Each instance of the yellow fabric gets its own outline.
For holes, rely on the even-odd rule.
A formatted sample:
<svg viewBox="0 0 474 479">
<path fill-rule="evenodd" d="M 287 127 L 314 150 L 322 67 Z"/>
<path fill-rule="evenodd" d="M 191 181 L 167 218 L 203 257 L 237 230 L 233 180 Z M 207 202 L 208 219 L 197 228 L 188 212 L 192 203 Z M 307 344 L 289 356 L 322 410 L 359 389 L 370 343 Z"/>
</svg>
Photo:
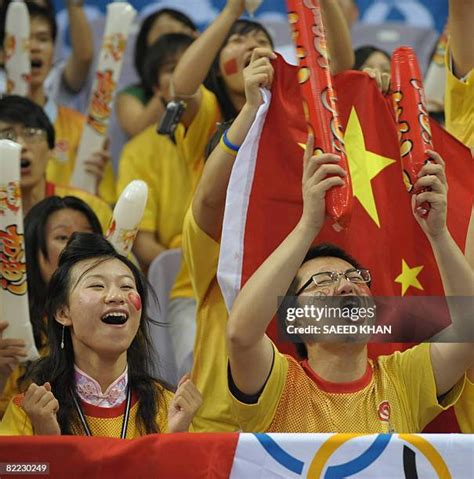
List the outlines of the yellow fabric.
<svg viewBox="0 0 474 479">
<path fill-rule="evenodd" d="M 54 194 L 61 197 L 68 196 L 75 196 L 85 201 L 94 212 L 98 218 L 104 233 L 106 232 L 112 217 L 112 211 L 109 205 L 105 201 L 98 197 L 79 189 L 68 186 L 55 185 Z"/>
<path fill-rule="evenodd" d="M 446 64 L 446 80 L 445 103 L 445 113 L 446 129 L 459 140 L 469 147 L 474 147 L 474 69 L 472 69 L 464 80 L 460 80 L 453 74 L 451 66 L 451 54 L 448 43 L 445 60 Z"/>
<path fill-rule="evenodd" d="M 31 422 L 23 409 L 12 399 L 9 403 L 0 425 L 0 435 L 6 435 L 10 436 L 21 435 L 25 435 L 29 436 L 33 435 L 33 428 Z"/>
<path fill-rule="evenodd" d="M 231 405 L 227 391 L 227 362 L 226 329 L 228 314 L 217 280 L 217 268 L 219 253 L 219 244 L 203 232 L 196 223 L 190 207 L 185 219 L 183 230 L 183 254 L 189 270 L 194 293 L 197 301 L 196 326 L 196 336 L 194 348 L 192 378 L 203 397 L 203 403 L 193 420 L 193 427 L 196 432 L 225 431 L 238 431 L 238 424 L 232 416 Z"/>
<path fill-rule="evenodd" d="M 156 233 L 156 238 L 159 243 L 168 248 L 179 246 L 180 242 L 178 238 L 181 234 L 184 216 L 189 202 L 188 198 L 191 186 L 191 179 L 188 168 L 174 143 L 165 136 L 157 134 L 155 126 L 151 126 L 135 137 L 125 145 L 122 151 L 120 162 L 117 189 L 117 198 L 132 180 L 139 179 L 147 183 L 149 189 L 147 203 L 139 230 Z M 183 129 L 180 124 L 178 130 Z"/>
<path fill-rule="evenodd" d="M 180 152 L 189 164 L 193 166 L 196 170 L 193 176 L 197 184 L 201 174 L 204 162 L 205 149 L 213 133 L 215 132 L 217 123 L 221 118 L 220 109 L 215 95 L 204 87 L 201 87 L 202 99 L 198 112 L 187 130 L 181 130 L 176 137 L 176 143 Z"/>
<path fill-rule="evenodd" d="M 465 385 L 464 389 L 459 399 L 456 403 L 454 407 L 455 412 L 461 432 L 473 434 L 474 432 L 474 383 L 467 378 L 466 377 Z"/>
<path fill-rule="evenodd" d="M 257 404 L 248 405 L 239 401 L 231 395 L 233 410 L 243 431 L 248 432 L 308 432 L 333 433 L 337 432 L 358 433 L 419 433 L 433 418 L 456 402 L 462 391 L 464 380 L 460 381 L 445 397 L 442 404 L 438 404 L 435 382 L 431 364 L 429 344 L 421 344 L 401 353 L 397 352 L 389 356 L 381 356 L 370 362 L 373 372 L 372 380 L 359 391 L 346 393 L 323 391 L 306 373 L 300 364 L 291 357 L 282 355 L 275 349 L 275 360 L 270 376 Z M 386 421 L 379 417 L 379 406 L 387 401 L 390 406 L 390 418 Z"/>
<path fill-rule="evenodd" d="M 176 145 L 168 137 L 156 134 L 156 127 L 152 125 L 125 145 L 120 159 L 117 198 L 131 180 L 140 179 L 146 182 L 149 188 L 148 201 L 139 230 L 155 233 L 156 240 L 167 249 L 181 247 L 181 236 L 184 217 L 203 169 L 205 147 L 213 132 L 219 117 L 219 110 L 216 97 L 209 91 L 202 87 L 202 105 L 187 131 L 180 123 L 175 133 Z M 192 287 L 184 260 L 170 295 L 171 298 L 184 297 L 193 297 Z"/>
<path fill-rule="evenodd" d="M 29 418 L 21 406 L 21 397 L 18 396 L 10 402 L 6 412 L 0 425 L 0 435 L 33 435 L 33 430 L 31 422 Z M 85 414 L 87 422 L 93 436 L 102 437 L 110 437 L 119 438 L 120 436 L 124 412 L 117 412 L 116 417 L 98 417 L 98 415 Z M 171 392 L 161 388 L 163 395 L 164 403 L 160 408 L 156 418 L 156 421 L 161 432 L 167 432 L 167 418 L 168 408 L 173 396 Z M 136 422 L 136 417 L 138 406 L 138 402 L 131 407 L 126 439 L 131 439 L 139 437 L 142 435 L 138 429 Z M 80 423 L 74 423 L 72 427 L 73 435 L 85 435 L 84 431 Z M 106 408 L 95 408 L 95 410 L 102 409 Z"/>
<path fill-rule="evenodd" d="M 19 364 L 12 372 L 9 377 L 7 381 L 3 390 L 0 395 L 0 419 L 2 418 L 7 408 L 9 403 L 15 396 L 20 394 L 21 392 L 18 386 L 18 379 L 23 376 L 26 370 L 24 365 Z M 47 345 L 47 340 L 46 335 L 42 335 L 42 342 L 43 346 L 39 349 L 39 353 L 41 357 L 47 356 L 49 349 Z M 46 325 L 47 319 L 45 316 L 44 321 Z"/>
<path fill-rule="evenodd" d="M 3 391 L 0 396 L 0 419 L 2 418 L 5 412 L 10 401 L 15 395 L 19 393 L 19 390 L 17 386 L 17 380 L 25 373 L 24 367 L 18 365 L 13 371 L 10 375 L 6 383 Z"/>
<path fill-rule="evenodd" d="M 58 106 L 58 113 L 54 125 L 56 137 L 56 143 L 53 155 L 49 160 L 46 172 L 46 177 L 48 181 L 62 185 L 68 185 L 70 181 L 74 168 L 75 160 L 82 134 L 85 118 L 83 115 L 76 111 L 62 106 Z M 114 204 L 116 199 L 116 191 L 115 178 L 111 162 L 107 163 L 104 173 L 104 177 L 99 186 L 99 195 L 109 204 Z"/>
</svg>

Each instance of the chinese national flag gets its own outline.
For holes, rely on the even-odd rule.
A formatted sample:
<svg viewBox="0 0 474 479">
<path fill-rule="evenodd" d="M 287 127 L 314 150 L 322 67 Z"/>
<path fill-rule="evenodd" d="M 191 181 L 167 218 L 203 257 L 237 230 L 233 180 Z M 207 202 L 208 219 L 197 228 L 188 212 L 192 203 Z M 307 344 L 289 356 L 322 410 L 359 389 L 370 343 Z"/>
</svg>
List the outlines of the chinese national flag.
<svg viewBox="0 0 474 479">
<path fill-rule="evenodd" d="M 443 295 L 443 288 L 430 244 L 412 214 L 410 197 L 403 182 L 397 126 L 390 98 L 384 98 L 368 75 L 358 72 L 347 72 L 334 77 L 340 117 L 345 131 L 345 141 L 354 197 L 351 224 L 339 233 L 328 223 L 317 237 L 317 242 L 332 242 L 343 248 L 371 271 L 373 296 Z M 302 213 L 301 185 L 303 149 L 307 139 L 307 127 L 296 69 L 279 58 L 274 63 L 275 75 L 270 96 L 259 111 L 257 118 L 240 150 L 234 166 L 229 185 L 222 237 L 218 276 L 220 285 L 229 308 L 242 285 L 295 227 Z M 436 124 L 432 124 L 434 147 L 445 161 L 448 186 L 448 228 L 460 248 L 464 250 L 473 199 L 472 181 L 473 163 L 470 151 Z M 275 319 L 267 332 L 283 353 L 295 354 L 291 344 L 278 341 Z M 404 345 L 372 345 L 371 355 L 390 353 Z"/>
</svg>

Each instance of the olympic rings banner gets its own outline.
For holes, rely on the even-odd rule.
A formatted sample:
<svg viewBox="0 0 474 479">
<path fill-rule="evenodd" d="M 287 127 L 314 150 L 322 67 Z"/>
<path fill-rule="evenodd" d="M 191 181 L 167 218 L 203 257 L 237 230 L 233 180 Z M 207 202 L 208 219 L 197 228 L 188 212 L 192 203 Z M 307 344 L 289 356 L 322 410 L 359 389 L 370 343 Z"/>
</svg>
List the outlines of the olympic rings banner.
<svg viewBox="0 0 474 479">
<path fill-rule="evenodd" d="M 433 478 L 446 479 L 471 478 L 473 467 L 474 435 L 465 435 L 455 434 L 449 435 L 377 434 L 362 436 L 354 434 L 242 434 L 239 439 L 232 470 L 231 479 L 244 478 L 285 478 L 338 479 L 347 478 L 360 479 L 419 478 L 428 479 Z"/>
<path fill-rule="evenodd" d="M 58 437 L 0 437 L 0 476 L 9 469 L 8 477 L 21 477 L 11 471 L 26 471 L 29 467 L 47 471 L 48 477 L 75 479 L 87 477 L 94 479 L 113 477 L 121 478 L 140 477 L 167 479 L 205 478 L 210 479 L 294 479 L 298 478 L 325 479 L 349 478 L 354 479 L 415 479 L 467 479 L 472 477 L 474 442 L 474 435 L 450 434 L 445 435 L 381 434 L 364 435 L 348 434 L 292 434 L 183 433 L 179 434 L 156 434 L 133 440 L 124 440 L 109 438 L 68 436 Z"/>
</svg>

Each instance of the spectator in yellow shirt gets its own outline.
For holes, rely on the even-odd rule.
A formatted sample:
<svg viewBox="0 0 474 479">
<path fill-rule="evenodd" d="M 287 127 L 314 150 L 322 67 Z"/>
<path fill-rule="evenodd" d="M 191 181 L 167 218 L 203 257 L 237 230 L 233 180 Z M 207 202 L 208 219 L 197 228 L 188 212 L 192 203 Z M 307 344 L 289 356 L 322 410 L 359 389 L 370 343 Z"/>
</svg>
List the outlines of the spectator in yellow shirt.
<svg viewBox="0 0 474 479">
<path fill-rule="evenodd" d="M 112 213 L 110 207 L 99 197 L 71 187 L 57 185 L 46 181 L 46 169 L 55 141 L 55 132 L 53 126 L 41 107 L 26 98 L 18 96 L 7 96 L 0 99 L 0 138 L 16 141 L 22 146 L 21 157 L 21 173 L 20 184 L 22 195 L 23 212 L 25 216 L 33 206 L 47 196 L 77 196 L 86 202 L 96 214 L 104 231 L 108 228 Z"/>
<path fill-rule="evenodd" d="M 74 233 L 60 257 L 58 268 L 51 278 L 46 305 L 48 324 L 49 351 L 47 355 L 33 364 L 28 372 L 28 379 L 32 381 L 24 395 L 15 397 L 10 403 L 0 426 L 0 435 L 76 435 L 133 438 L 152 433 L 188 431 L 193 416 L 201 402 L 200 394 L 188 378 L 184 377 L 174 395 L 158 380 L 151 375 L 151 346 L 147 324 L 149 320 L 146 315 L 147 287 L 146 281 L 133 263 L 116 252 L 112 245 L 100 235 L 89 233 Z"/>
<path fill-rule="evenodd" d="M 209 156 L 190 208 L 186 215 L 183 231 L 183 251 L 190 273 L 193 288 L 197 301 L 197 330 L 194 353 L 193 379 L 205 393 L 204 403 L 193 421 L 194 430 L 234 431 L 238 429 L 238 425 L 232 416 L 227 394 L 227 384 L 225 331 L 228 313 L 217 280 L 217 270 L 219 254 L 219 244 L 224 213 L 226 191 L 236 153 L 225 146 L 221 140 Z M 246 103 L 225 135 L 233 143 L 241 144 L 254 120 L 261 102 L 260 87 L 269 87 L 273 76 L 273 70 L 269 60 L 275 56 L 270 49 L 258 48 L 253 51 L 251 63 L 244 71 L 246 98 Z"/>
<path fill-rule="evenodd" d="M 182 55 L 170 80 L 175 99 L 182 99 L 186 104 L 186 109 L 181 119 L 181 125 L 186 129 L 191 128 L 206 102 L 214 107 L 213 115 L 209 115 L 207 124 L 203 123 L 202 130 L 206 132 L 206 141 L 194 149 L 187 147 L 182 150 L 187 162 L 198 162 L 203 167 L 207 142 L 217 130 L 217 121 L 223 120 L 227 122 L 234 119 L 245 105 L 243 70 L 249 62 L 253 50 L 260 46 L 274 47 L 271 36 L 261 24 L 248 20 L 238 20 L 245 7 L 245 0 L 228 0 L 223 10 L 210 26 Z M 218 363 L 210 361 L 211 357 L 221 357 L 222 349 L 217 341 L 216 348 L 209 346 L 206 355 L 197 359 L 200 365 L 194 366 L 193 378 L 206 388 L 208 415 L 205 411 L 203 422 L 198 417 L 195 426 L 200 430 L 220 430 L 235 430 L 235 424 L 229 423 L 227 416 L 220 414 L 222 401 L 215 402 L 215 398 L 222 398 L 222 387 L 212 392 L 212 384 L 219 383 L 222 376 L 217 365 L 216 375 L 208 372 Z M 198 251 L 192 245 L 191 261 L 187 252 L 186 265 L 191 269 L 191 262 L 199 260 L 194 255 L 199 255 L 203 260 L 202 269 L 194 270 L 191 275 L 215 275 L 214 267 L 215 249 L 211 252 L 206 250 Z M 210 345 L 211 337 L 201 330 L 194 343 L 194 360 L 204 347 L 202 335 L 206 336 L 205 342 Z M 220 301 L 207 312 L 214 318 L 220 311 L 223 321 L 226 317 L 225 308 Z M 194 293 L 199 304 L 202 299 L 193 284 Z M 222 331 L 218 326 L 221 322 L 220 317 L 216 324 L 215 332 Z M 198 310 L 198 329 L 200 322 Z"/>
<path fill-rule="evenodd" d="M 217 104 L 214 96 L 206 89 L 202 88 L 202 102 L 198 112 L 186 130 L 180 123 L 172 137 L 157 134 L 155 126 L 150 126 L 125 145 L 120 159 L 118 185 L 119 194 L 132 179 L 140 179 L 146 182 L 149 188 L 148 200 L 133 250 L 143 270 L 146 271 L 154 259 L 167 249 L 181 248 L 181 236 L 184 216 L 192 197 L 197 182 L 200 177 L 204 163 L 202 156 L 191 153 L 203 151 L 211 133 L 210 129 L 217 121 Z M 177 377 L 168 379 L 175 381 L 192 368 L 192 355 L 195 333 L 195 300 L 186 266 L 183 260 L 180 271 L 171 292 L 166 318 L 172 341 L 174 358 L 166 358 L 166 362 L 177 365 Z M 165 105 L 171 98 L 169 84 L 173 70 L 180 57 L 193 41 L 193 37 L 180 33 L 170 33 L 161 37 L 149 50 L 144 69 L 147 80 Z"/>
<path fill-rule="evenodd" d="M 235 153 L 221 143 L 210 154 L 183 227 L 183 250 L 197 302 L 196 322 L 197 327 L 194 351 L 193 379 L 203 393 L 204 402 L 193 422 L 195 430 L 235 431 L 240 427 L 231 413 L 227 384 L 225 331 L 228 313 L 216 278 L 219 246 L 226 192 Z M 199 95 L 193 95 L 211 70 L 205 83 L 217 97 L 222 116 L 226 120 L 236 119 L 227 132 L 227 139 L 235 145 L 242 144 L 262 101 L 259 86 L 270 88 L 273 72 L 268 59 L 273 58 L 271 37 L 259 23 L 238 19 L 245 7 L 243 0 L 228 0 L 225 8 L 213 23 L 184 54 L 172 76 L 177 95 L 183 94 L 189 108 L 183 117 L 184 125 L 193 117 L 193 111 L 200 103 Z M 328 31 L 330 52 L 335 61 L 330 65 L 333 74 L 352 67 L 354 58 L 347 25 L 337 4 L 332 1 L 321 1 Z"/>
<path fill-rule="evenodd" d="M 75 160 L 82 133 L 85 117 L 75 110 L 57 104 L 53 96 L 48 97 L 45 88 L 45 81 L 52 68 L 54 53 L 54 44 L 56 33 L 56 21 L 52 10 L 33 3 L 27 3 L 30 16 L 30 55 L 32 67 L 31 71 L 30 98 L 43 108 L 54 127 L 56 134 L 54 151 L 52 148 L 47 170 L 47 180 L 63 186 L 68 186 L 74 169 Z M 87 164 L 87 171 L 97 176 L 97 193 L 110 204 L 115 203 L 115 179 L 108 152 L 104 145 L 103 149 L 92 155 Z"/>
<path fill-rule="evenodd" d="M 234 412 L 242 429 L 249 432 L 344 432 L 363 433 L 392 432 L 417 433 L 438 414 L 457 400 L 462 390 L 466 370 L 474 364 L 473 343 L 452 344 L 448 343 L 421 344 L 403 352 L 377 358 L 374 362 L 368 360 L 366 344 L 349 336 L 345 342 L 318 341 L 314 336 L 302 337 L 309 358 L 299 365 L 293 358 L 281 355 L 264 332 L 277 310 L 277 299 L 286 295 L 296 297 L 297 305 L 301 305 L 301 297 L 333 296 L 341 299 L 341 306 L 359 304 L 370 295 L 370 274 L 345 252 L 331 245 L 311 246 L 321 230 L 325 219 L 325 195 L 329 189 L 343 184 L 344 171 L 337 163 L 338 155 L 327 154 L 313 157 L 314 141 L 310 136 L 304 157 L 302 189 L 304 206 L 302 215 L 296 227 L 245 284 L 233 305 L 228 321 L 227 334 L 229 358 L 229 386 Z M 447 188 L 443 160 L 434 152 L 429 152 L 432 163 L 424 165 L 416 187 L 430 189 L 413 197 L 413 214 L 430 242 L 442 279 L 446 296 L 469 296 L 473 294 L 473 272 L 448 231 L 446 224 L 446 204 Z M 465 312 L 458 305 L 450 304 L 450 312 L 454 324 L 466 326 Z M 427 217 L 422 217 L 417 208 L 425 201 L 431 204 Z M 307 325 L 304 320 L 296 326 Z"/>
<path fill-rule="evenodd" d="M 186 104 L 186 109 L 181 120 L 182 124 L 187 128 L 201 107 L 203 91 L 200 85 L 205 85 L 213 94 L 216 98 L 217 116 L 228 122 L 235 118 L 245 103 L 245 96 L 243 76 L 243 70 L 249 62 L 252 51 L 257 47 L 273 48 L 273 42 L 270 35 L 263 25 L 249 20 L 238 19 L 244 11 L 245 5 L 245 0 L 228 0 L 223 10 L 213 22 L 185 53 L 178 63 L 172 77 L 172 83 L 176 98 L 184 100 Z M 192 153 L 195 155 L 204 156 L 204 150 Z M 216 125 L 209 125 L 213 132 L 216 131 Z"/>
</svg>

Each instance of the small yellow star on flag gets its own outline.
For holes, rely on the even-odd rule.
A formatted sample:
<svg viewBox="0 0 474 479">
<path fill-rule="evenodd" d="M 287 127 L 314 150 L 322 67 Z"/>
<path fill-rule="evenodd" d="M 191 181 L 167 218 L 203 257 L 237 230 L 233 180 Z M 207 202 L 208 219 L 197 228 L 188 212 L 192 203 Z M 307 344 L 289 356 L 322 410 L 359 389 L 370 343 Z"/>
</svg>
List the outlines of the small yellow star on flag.
<svg viewBox="0 0 474 479">
<path fill-rule="evenodd" d="M 402 285 L 402 295 L 403 297 L 410 286 L 411 286 L 420 290 L 424 289 L 420 283 L 417 277 L 419 273 L 423 270 L 424 266 L 418 266 L 411 268 L 409 266 L 403 258 L 402 261 L 402 273 L 394 280 Z"/>
</svg>

